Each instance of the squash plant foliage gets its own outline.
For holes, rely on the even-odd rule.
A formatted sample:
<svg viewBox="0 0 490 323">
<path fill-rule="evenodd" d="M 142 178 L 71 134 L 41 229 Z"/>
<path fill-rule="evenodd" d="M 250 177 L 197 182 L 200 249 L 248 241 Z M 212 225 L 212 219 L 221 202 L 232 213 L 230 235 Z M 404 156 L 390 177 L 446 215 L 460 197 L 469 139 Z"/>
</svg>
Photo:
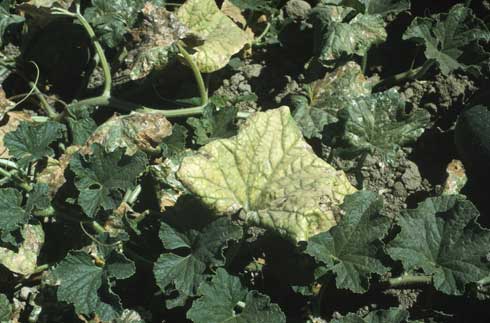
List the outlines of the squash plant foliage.
<svg viewBox="0 0 490 323">
<path fill-rule="evenodd" d="M 399 87 L 438 74 L 451 77 L 454 73 L 488 80 L 490 30 L 468 1 L 448 6 L 446 11 L 418 17 L 409 0 L 287 0 L 188 0 L 169 3 L 163 0 L 7 1 L 0 3 L 0 290 L 0 322 L 192 322 L 196 323 L 375 322 L 466 322 L 470 311 L 481 311 L 469 321 L 490 317 L 488 307 L 490 276 L 490 233 L 470 195 L 459 191 L 467 176 L 459 171 L 455 186 L 450 172 L 446 189 L 406 199 L 408 204 L 393 213 L 384 200 L 384 187 L 364 189 L 361 179 L 367 158 L 374 158 L 388 170 L 401 164 L 401 157 L 416 149 L 422 136 L 434 134 L 439 114 L 407 103 Z M 386 48 L 399 44 L 414 49 L 413 64 L 394 69 L 369 63 Z M 282 80 L 293 75 L 295 85 L 271 101 L 270 75 Z M 254 80 L 252 86 L 230 85 L 237 71 Z M 290 48 L 302 41 L 303 53 Z M 341 161 L 354 163 L 355 168 L 342 167 Z M 464 134 L 460 134 L 457 145 L 464 147 Z M 403 31 L 393 31 L 395 23 L 403 25 Z"/>
</svg>

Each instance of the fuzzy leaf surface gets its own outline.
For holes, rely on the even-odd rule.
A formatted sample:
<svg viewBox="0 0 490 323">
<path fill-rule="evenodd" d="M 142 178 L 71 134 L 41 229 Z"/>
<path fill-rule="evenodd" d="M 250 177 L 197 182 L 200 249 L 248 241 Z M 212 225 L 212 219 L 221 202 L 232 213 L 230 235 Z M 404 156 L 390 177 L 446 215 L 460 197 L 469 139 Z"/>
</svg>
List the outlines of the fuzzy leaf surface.
<svg viewBox="0 0 490 323">
<path fill-rule="evenodd" d="M 469 201 L 458 195 L 446 195 L 441 197 L 430 198 L 419 204 L 416 209 L 408 210 L 401 216 L 397 218 L 397 223 L 400 227 L 401 231 L 394 240 L 389 243 L 387 247 L 388 254 L 395 260 L 400 260 L 407 271 L 421 269 L 425 274 L 432 275 L 435 288 L 444 293 L 451 295 L 462 295 L 467 284 L 475 282 L 490 275 L 490 263 L 485 259 L 490 247 L 490 231 L 481 227 L 476 221 L 479 214 L 475 206 Z"/>
<path fill-rule="evenodd" d="M 16 158 L 19 166 L 23 168 L 27 167 L 30 163 L 41 159 L 47 156 L 52 156 L 54 152 L 50 145 L 55 141 L 61 138 L 65 129 L 65 125 L 55 122 L 49 121 L 47 122 L 38 124 L 27 122 L 21 122 L 15 131 L 6 134 L 4 138 L 4 145 L 8 148 L 10 155 Z"/>
<path fill-rule="evenodd" d="M 256 323 L 263 322 L 286 323 L 286 318 L 277 304 L 270 304 L 269 297 L 256 291 L 249 291 L 243 287 L 238 277 L 230 275 L 222 268 L 218 268 L 215 275 L 210 282 L 205 282 L 199 287 L 198 294 L 202 296 L 197 300 L 193 302 L 191 309 L 187 312 L 187 318 L 191 319 L 194 323 L 229 323 Z M 236 311 L 237 306 L 241 307 L 241 312 Z"/>
<path fill-rule="evenodd" d="M 337 206 L 342 203 L 344 196 L 354 192 L 355 188 L 350 184 L 342 171 L 338 171 L 315 155 L 310 147 L 304 140 L 301 132 L 290 114 L 288 106 L 257 113 L 248 119 L 237 135 L 228 139 L 215 140 L 202 147 L 195 155 L 184 158 L 177 175 L 184 185 L 219 215 L 231 215 L 242 210 L 240 216 L 245 222 L 268 228 L 294 241 L 306 240 L 311 236 L 328 229 L 337 223 L 339 215 Z"/>
<path fill-rule="evenodd" d="M 311 238 L 308 242 L 306 253 L 312 256 L 329 270 L 336 274 L 336 284 L 338 288 L 348 289 L 356 293 L 362 293 L 367 291 L 369 287 L 369 278 L 372 273 L 383 274 L 388 270 L 378 258 L 382 245 L 380 240 L 387 232 L 390 225 L 389 219 L 379 214 L 382 207 L 382 199 L 374 193 L 367 191 L 361 191 L 345 197 L 342 208 L 345 213 L 340 222 L 334 227 Z"/>
<path fill-rule="evenodd" d="M 447 75 L 452 71 L 459 69 L 466 70 L 475 66 L 485 58 L 490 56 L 488 53 L 482 53 L 478 43 L 490 41 L 490 32 L 484 22 L 475 16 L 471 10 L 462 4 L 455 4 L 447 14 L 439 14 L 425 18 L 417 17 L 408 28 L 403 35 L 403 39 L 412 39 L 421 44 L 425 45 L 425 56 L 429 59 L 436 60 L 442 72 Z M 476 51 L 472 54 L 468 54 L 474 51 Z"/>
<path fill-rule="evenodd" d="M 10 322 L 12 310 L 12 305 L 10 304 L 8 299 L 6 295 L 2 294 L 0 294 L 0 322 L 4 323 L 9 322 Z"/>
<path fill-rule="evenodd" d="M 213 72 L 222 68 L 227 64 L 231 57 L 242 49 L 247 43 L 251 41 L 250 36 L 236 25 L 231 19 L 221 12 L 214 0 L 188 0 L 181 6 L 177 12 L 177 16 L 189 29 L 193 33 L 203 39 L 203 43 L 193 48 L 194 52 L 192 57 L 201 72 L 208 73 Z"/>
<path fill-rule="evenodd" d="M 430 120 L 430 114 L 425 110 L 417 109 L 407 114 L 405 111 L 405 104 L 396 90 L 390 90 L 388 91 L 374 94 L 370 96 L 360 97 L 350 100 L 349 105 L 338 113 L 339 118 L 344 130 L 342 137 L 345 142 L 347 147 L 346 151 L 350 150 L 352 154 L 364 152 L 378 152 L 390 163 L 394 161 L 396 153 L 402 146 L 415 141 L 424 131 Z"/>
<path fill-rule="evenodd" d="M 243 233 L 241 227 L 234 224 L 227 218 L 219 218 L 203 228 L 200 232 L 192 229 L 186 232 L 180 232 L 162 221 L 159 234 L 165 248 L 169 250 L 173 250 L 184 248 L 189 252 L 187 256 L 181 256 L 174 253 L 165 253 L 160 256 L 154 266 L 154 273 L 157 284 L 163 291 L 172 283 L 177 290 L 184 295 L 195 296 L 200 283 L 208 276 L 204 273 L 207 269 L 220 266 L 224 264 L 223 255 L 222 253 L 229 240 L 239 240 Z"/>
<path fill-rule="evenodd" d="M 121 198 L 121 191 L 131 188 L 133 186 L 136 179 L 145 169 L 148 161 L 146 155 L 139 151 L 132 156 L 124 155 L 124 149 L 117 149 L 111 152 L 106 152 L 104 148 L 97 144 L 91 145 L 92 155 L 87 156 L 77 153 L 73 156 L 70 162 L 70 169 L 76 174 L 76 180 L 75 184 L 80 192 L 78 199 L 79 204 L 88 216 L 93 217 L 101 207 L 105 210 L 113 209 L 118 206 Z"/>
</svg>

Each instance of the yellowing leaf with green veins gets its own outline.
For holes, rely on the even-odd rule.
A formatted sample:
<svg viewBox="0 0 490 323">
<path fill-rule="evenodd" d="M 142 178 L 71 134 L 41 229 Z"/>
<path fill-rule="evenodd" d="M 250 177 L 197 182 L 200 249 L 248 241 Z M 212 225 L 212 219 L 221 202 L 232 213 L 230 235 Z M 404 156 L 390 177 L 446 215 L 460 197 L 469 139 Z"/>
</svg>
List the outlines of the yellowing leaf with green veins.
<svg viewBox="0 0 490 323">
<path fill-rule="evenodd" d="M 27 224 L 22 231 L 22 235 L 24 239 L 17 252 L 11 250 L 6 248 L 0 247 L 0 264 L 1 264 L 11 271 L 23 275 L 29 275 L 35 272 L 37 265 L 37 259 L 44 242 L 44 232 L 41 225 L 35 225 Z"/>
<path fill-rule="evenodd" d="M 193 48 L 194 52 L 192 56 L 201 72 L 209 73 L 223 68 L 228 62 L 231 57 L 242 49 L 245 45 L 251 41 L 249 34 L 241 29 L 227 16 L 219 9 L 214 0 L 189 0 L 181 6 L 177 12 L 177 16 L 190 30 L 194 34 L 203 40 L 203 43 Z"/>
<path fill-rule="evenodd" d="M 339 206 L 346 195 L 353 193 L 357 190 L 350 184 L 342 171 L 338 171 L 314 154 L 311 147 L 305 142 L 300 130 L 291 116 L 287 106 L 276 109 L 258 113 L 248 119 L 236 136 L 227 139 L 215 140 L 204 146 L 195 155 L 184 158 L 177 175 L 184 185 L 193 193 L 199 196 L 206 205 L 213 209 L 219 215 L 231 215 L 241 210 L 240 216 L 249 224 L 266 227 L 294 241 L 301 241 L 321 232 L 326 231 L 336 224 L 341 215 Z"/>
</svg>

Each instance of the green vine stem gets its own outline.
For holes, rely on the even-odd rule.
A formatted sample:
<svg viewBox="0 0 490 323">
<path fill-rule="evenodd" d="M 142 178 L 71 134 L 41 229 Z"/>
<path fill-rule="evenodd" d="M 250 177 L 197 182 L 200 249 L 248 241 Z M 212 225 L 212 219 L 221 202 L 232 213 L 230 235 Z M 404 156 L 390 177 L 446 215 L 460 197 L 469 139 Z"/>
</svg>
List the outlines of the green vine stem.
<svg viewBox="0 0 490 323">
<path fill-rule="evenodd" d="M 423 65 L 417 68 L 401 73 L 392 76 L 387 78 L 380 81 L 374 85 L 374 89 L 377 90 L 389 87 L 396 84 L 410 80 L 419 78 L 423 77 L 434 64 L 436 62 L 433 60 L 427 60 Z"/>
<path fill-rule="evenodd" d="M 432 276 L 424 275 L 415 275 L 408 274 L 395 278 L 391 278 L 387 280 L 382 282 L 382 286 L 386 288 L 412 288 L 419 285 L 428 285 L 432 284 L 433 280 L 432 281 Z"/>
<path fill-rule="evenodd" d="M 117 109 L 125 111 L 135 111 L 150 113 L 160 113 L 168 117 L 182 117 L 203 114 L 204 106 L 208 104 L 208 94 L 201 74 L 197 66 L 188 52 L 179 44 L 176 44 L 181 54 L 193 72 L 199 91 L 201 98 L 201 105 L 197 107 L 185 108 L 180 109 L 162 110 L 146 107 L 142 105 L 121 100 L 111 96 L 112 79 L 111 74 L 110 67 L 100 43 L 96 40 L 96 36 L 94 30 L 80 12 L 79 6 L 77 5 L 76 14 L 63 9 L 57 8 L 53 9 L 54 14 L 64 15 L 75 18 L 80 22 L 90 37 L 100 61 L 104 76 L 104 89 L 102 95 L 86 99 L 71 103 L 70 106 L 96 105 L 103 106 L 110 106 Z"/>
</svg>

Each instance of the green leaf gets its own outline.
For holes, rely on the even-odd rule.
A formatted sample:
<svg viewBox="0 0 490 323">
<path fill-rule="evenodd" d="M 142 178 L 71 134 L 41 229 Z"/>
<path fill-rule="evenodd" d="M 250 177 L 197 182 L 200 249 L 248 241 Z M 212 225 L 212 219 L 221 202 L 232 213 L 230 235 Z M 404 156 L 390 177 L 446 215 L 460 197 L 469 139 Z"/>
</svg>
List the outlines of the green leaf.
<svg viewBox="0 0 490 323">
<path fill-rule="evenodd" d="M 0 322 L 5 323 L 9 322 L 11 321 L 12 307 L 6 295 L 2 294 L 0 294 Z"/>
<path fill-rule="evenodd" d="M 51 200 L 48 193 L 49 189 L 48 185 L 44 183 L 36 183 L 33 187 L 32 191 L 29 192 L 29 196 L 26 203 L 25 208 L 26 212 L 30 213 L 35 210 L 43 210 L 49 208 L 51 205 Z"/>
<path fill-rule="evenodd" d="M 438 197 L 430 198 L 419 204 L 417 208 L 405 211 L 402 216 L 397 218 L 397 223 L 400 227 L 401 231 L 394 240 L 389 243 L 387 249 L 389 255 L 396 260 L 400 260 L 407 271 L 421 269 L 425 274 L 432 275 L 435 288 L 444 293 L 451 295 L 462 295 L 467 284 L 475 282 L 490 275 L 490 264 L 486 258 L 490 245 L 490 231 L 481 227 L 476 221 L 479 214 L 475 206 L 469 201 L 458 195 L 446 195 Z"/>
<path fill-rule="evenodd" d="M 426 18 L 416 17 L 403 35 L 403 39 L 412 39 L 426 47 L 425 52 L 426 58 L 436 60 L 442 72 L 447 75 L 452 71 L 459 69 L 466 70 L 473 68 L 484 59 L 490 56 L 488 53 L 482 53 L 478 44 L 481 41 L 490 42 L 490 33 L 485 23 L 474 15 L 471 9 L 462 4 L 455 4 L 447 14 L 438 14 Z M 476 51 L 472 54 L 470 50 Z"/>
<path fill-rule="evenodd" d="M 228 17 L 220 11 L 214 0 L 188 0 L 177 10 L 177 16 L 189 29 L 193 33 L 205 41 L 201 44 L 193 48 L 194 52 L 192 57 L 201 72 L 209 73 L 223 68 L 229 61 L 231 57 L 242 49 L 245 45 L 251 41 L 250 35 L 241 29 Z"/>
<path fill-rule="evenodd" d="M 395 308 L 390 308 L 386 310 L 378 310 L 370 312 L 364 316 L 360 316 L 356 314 L 351 313 L 340 319 L 332 320 L 331 323 L 383 323 L 387 322 L 392 323 L 398 323 L 409 322 L 409 312 L 403 309 Z"/>
<path fill-rule="evenodd" d="M 410 0 L 345 0 L 341 1 L 341 5 L 352 7 L 358 11 L 365 14 L 374 15 L 378 14 L 384 17 L 390 14 L 396 14 L 410 9 Z"/>
<path fill-rule="evenodd" d="M 70 105 L 67 109 L 68 113 L 67 123 L 72 137 L 72 145 L 83 145 L 86 141 L 97 128 L 97 124 L 91 116 L 93 111 L 93 107 L 87 106 L 80 106 L 70 107 Z"/>
<path fill-rule="evenodd" d="M 89 255 L 81 251 L 71 251 L 56 267 L 52 272 L 59 285 L 57 293 L 58 300 L 73 304 L 77 313 L 86 315 L 97 314 L 101 320 L 106 321 L 115 319 L 121 316 L 123 310 L 118 296 L 112 292 L 107 277 L 122 279 L 132 276 L 135 271 L 134 264 L 123 255 L 112 252 L 106 262 L 104 267 L 96 266 Z"/>
<path fill-rule="evenodd" d="M 19 246 L 17 252 L 6 248 L 0 247 L 0 264 L 1 264 L 11 271 L 18 274 L 27 276 L 35 272 L 37 267 L 37 260 L 41 249 L 45 240 L 45 235 L 42 227 L 39 223 L 35 225 L 31 224 L 27 224 L 22 228 L 21 233 L 23 240 L 22 244 Z"/>
<path fill-rule="evenodd" d="M 10 241 L 10 233 L 16 230 L 23 224 L 27 223 L 28 219 L 28 215 L 21 206 L 22 202 L 22 194 L 15 189 L 11 188 L 2 188 L 0 191 L 0 234 L 1 240 L 5 242 Z"/>
<path fill-rule="evenodd" d="M 186 143 L 188 131 L 184 126 L 178 124 L 174 124 L 172 128 L 172 135 L 165 137 L 160 145 L 162 151 L 162 155 L 168 158 L 175 156 L 183 152 L 186 148 Z"/>
<path fill-rule="evenodd" d="M 142 9 L 145 2 L 144 0 L 92 0 L 92 6 L 87 8 L 84 14 L 85 18 L 93 25 L 96 33 L 99 36 L 102 43 L 109 47 L 113 48 L 119 45 L 124 38 L 125 34 L 131 29 L 136 22 L 138 17 L 138 12 Z"/>
<path fill-rule="evenodd" d="M 338 288 L 348 289 L 356 293 L 362 293 L 367 291 L 369 287 L 369 278 L 372 273 L 383 274 L 389 270 L 379 261 L 379 255 L 382 249 L 381 239 L 386 235 L 390 225 L 390 219 L 379 214 L 383 203 L 381 198 L 374 193 L 367 191 L 361 191 L 345 197 L 342 207 L 344 214 L 341 220 L 336 226 L 309 239 L 306 253 L 312 256 L 330 271 L 336 273 L 336 284 Z"/>
<path fill-rule="evenodd" d="M 229 0 L 232 4 L 236 6 L 242 10 L 247 10 L 261 12 L 270 12 L 274 11 L 276 4 L 277 6 L 277 1 L 271 0 Z"/>
<path fill-rule="evenodd" d="M 350 184 L 342 171 L 338 171 L 315 155 L 310 147 L 303 139 L 301 132 L 290 115 L 288 107 L 282 107 L 277 109 L 257 113 L 249 118 L 239 131 L 238 135 L 228 139 L 215 140 L 202 147 L 195 156 L 185 157 L 177 174 L 184 185 L 193 193 L 200 197 L 204 203 L 215 211 L 217 215 L 231 215 L 241 211 L 240 216 L 246 223 L 266 227 L 294 241 L 306 240 L 311 236 L 328 229 L 337 223 L 338 215 L 336 210 L 345 195 L 354 192 L 355 188 Z"/>
<path fill-rule="evenodd" d="M 358 154 L 364 152 L 374 153 L 377 152 L 381 154 L 387 162 L 393 163 L 396 155 L 401 146 L 408 144 L 414 141 L 424 132 L 424 128 L 429 124 L 430 118 L 430 114 L 425 110 L 417 109 L 407 114 L 405 111 L 405 104 L 396 90 L 389 90 L 389 91 L 378 93 L 368 96 L 355 98 L 349 102 L 351 104 L 339 112 L 338 116 L 343 127 L 343 132 L 342 137 L 347 148 L 345 152 L 349 151 L 352 154 Z"/>
<path fill-rule="evenodd" d="M 210 282 L 204 282 L 199 288 L 198 292 L 201 297 L 193 302 L 191 309 L 187 313 L 187 318 L 192 320 L 195 323 L 258 323 L 263 322 L 286 323 L 286 318 L 278 305 L 270 303 L 270 298 L 254 290 L 249 292 L 242 285 L 238 277 L 229 275 L 224 269 L 218 268 L 215 275 Z"/>
<path fill-rule="evenodd" d="M 197 289 L 202 281 L 208 276 L 204 271 L 220 266 L 224 265 L 223 254 L 223 249 L 226 247 L 229 240 L 236 240 L 240 239 L 243 233 L 241 227 L 234 224 L 227 218 L 220 218 L 205 226 L 201 231 L 191 230 L 184 232 L 177 231 L 162 221 L 159 234 L 164 246 L 168 250 L 185 249 L 189 252 L 187 256 L 183 256 L 172 253 L 165 253 L 160 256 L 154 266 L 154 273 L 157 284 L 163 292 L 172 283 L 181 294 L 192 296 L 196 295 Z"/>
<path fill-rule="evenodd" d="M 18 24 L 19 24 L 25 21 L 25 18 L 21 16 L 13 14 L 10 14 L 8 10 L 0 5 L 0 47 L 4 46 L 3 39 L 5 34 L 8 28 L 13 25 Z"/>
<path fill-rule="evenodd" d="M 359 65 L 353 62 L 349 62 L 333 71 L 326 74 L 323 79 L 317 80 L 305 86 L 309 96 L 295 95 L 291 99 L 294 110 L 293 116 L 301 129 L 305 137 L 310 138 L 314 137 L 321 138 L 324 127 L 338 121 L 337 114 L 341 109 L 349 104 L 349 99 L 356 97 L 370 94 L 373 84 L 372 80 L 365 78 Z"/>
<path fill-rule="evenodd" d="M 97 144 L 91 146 L 93 154 L 88 156 L 84 156 L 79 153 L 75 154 L 70 161 L 70 169 L 76 174 L 76 180 L 75 184 L 80 192 L 78 199 L 79 204 L 88 216 L 94 217 L 101 206 L 105 210 L 115 209 L 122 200 L 122 191 L 132 188 L 136 179 L 145 169 L 148 161 L 145 154 L 138 151 L 132 156 L 124 155 L 124 149 L 117 149 L 112 152 L 106 152 L 104 148 Z"/>
<path fill-rule="evenodd" d="M 238 110 L 237 106 L 227 106 L 221 107 L 211 103 L 205 107 L 203 114 L 200 118 L 196 118 L 192 117 L 187 120 L 187 123 L 194 128 L 194 140 L 199 145 L 204 145 L 212 141 L 217 139 L 230 137 L 236 134 L 236 127 L 235 123 Z"/>
<path fill-rule="evenodd" d="M 10 154 L 17 159 L 17 163 L 21 168 L 25 168 L 32 162 L 39 160 L 48 156 L 53 156 L 54 152 L 50 145 L 55 141 L 62 138 L 65 127 L 64 125 L 56 122 L 50 121 L 38 124 L 29 122 L 21 122 L 15 131 L 7 133 L 4 138 L 4 144 L 8 149 Z"/>
<path fill-rule="evenodd" d="M 114 116 L 97 128 L 87 140 L 82 151 L 84 153 L 90 153 L 90 147 L 95 143 L 103 146 L 106 152 L 112 152 L 120 148 L 125 148 L 126 155 L 132 155 L 141 150 L 151 152 L 162 142 L 164 138 L 170 135 L 172 131 L 172 126 L 162 113 L 146 113 L 134 112 L 128 115 Z"/>
<path fill-rule="evenodd" d="M 364 56 L 371 47 L 385 41 L 387 36 L 384 19 L 381 15 L 358 14 L 353 19 L 348 22 L 344 22 L 344 19 L 353 9 L 334 6 L 330 5 L 320 4 L 312 10 L 311 16 L 313 21 L 315 36 L 315 47 L 320 63 L 328 67 L 333 65 L 334 61 L 346 55 L 354 55 Z"/>
</svg>

